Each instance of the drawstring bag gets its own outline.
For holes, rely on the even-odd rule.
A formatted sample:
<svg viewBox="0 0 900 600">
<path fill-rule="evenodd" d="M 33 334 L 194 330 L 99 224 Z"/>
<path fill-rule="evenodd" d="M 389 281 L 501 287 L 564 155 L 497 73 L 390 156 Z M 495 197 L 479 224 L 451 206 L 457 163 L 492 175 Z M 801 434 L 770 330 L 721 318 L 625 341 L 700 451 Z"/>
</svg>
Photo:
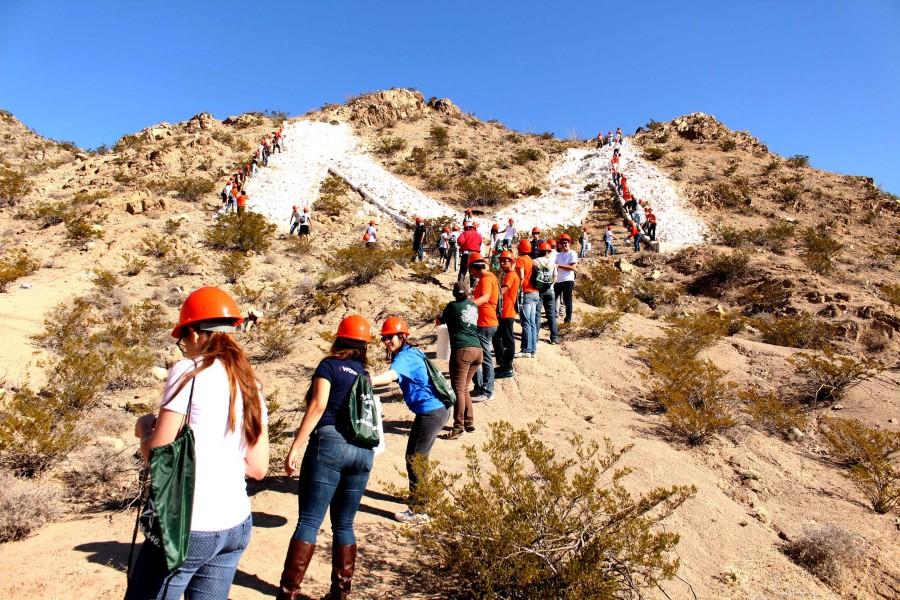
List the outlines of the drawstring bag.
<svg viewBox="0 0 900 600">
<path fill-rule="evenodd" d="M 191 411 L 194 382 L 193 378 L 184 421 L 176 438 L 170 443 L 150 450 L 150 460 L 145 474 L 149 475 L 148 491 L 139 510 L 132 541 L 132 554 L 139 527 L 145 536 L 145 543 L 150 543 L 163 553 L 167 569 L 171 573 L 185 562 L 190 535 L 195 479 L 195 460 L 194 435 L 188 423 Z M 132 561 L 129 555 L 129 575 Z"/>
<path fill-rule="evenodd" d="M 416 348 L 424 361 L 430 382 L 437 398 L 443 403 L 446 408 L 451 408 L 456 404 L 457 400 L 455 392 L 438 367 L 420 350 Z"/>
<path fill-rule="evenodd" d="M 378 413 L 370 380 L 366 374 L 358 374 L 349 393 L 345 413 L 353 443 L 359 446 L 370 449 L 378 446 L 380 441 Z"/>
</svg>

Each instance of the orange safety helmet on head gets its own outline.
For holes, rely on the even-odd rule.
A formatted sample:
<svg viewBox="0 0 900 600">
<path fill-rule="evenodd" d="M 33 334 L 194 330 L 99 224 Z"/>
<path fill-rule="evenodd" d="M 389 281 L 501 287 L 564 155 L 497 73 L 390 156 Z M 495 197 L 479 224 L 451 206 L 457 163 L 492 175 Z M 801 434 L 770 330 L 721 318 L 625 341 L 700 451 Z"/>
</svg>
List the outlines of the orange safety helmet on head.
<svg viewBox="0 0 900 600">
<path fill-rule="evenodd" d="M 415 216 L 415 221 L 418 225 L 418 223 L 422 223 L 423 220 L 422 217 L 417 216 L 416 218 Z"/>
<path fill-rule="evenodd" d="M 409 327 L 407 321 L 400 317 L 388 317 L 383 324 L 381 330 L 381 336 L 385 336 L 397 334 L 404 334 L 409 335 Z"/>
<path fill-rule="evenodd" d="M 480 263 L 485 264 L 485 259 L 479 252 L 474 252 L 469 255 L 468 266 L 471 266 L 476 263 Z"/>
<path fill-rule="evenodd" d="M 531 252 L 532 248 L 531 244 L 529 240 L 521 240 L 518 245 L 517 249 L 520 254 L 527 254 Z"/>
<path fill-rule="evenodd" d="M 552 239 L 551 238 L 548 242 L 551 248 L 551 249 L 555 249 L 557 244 L 556 245 L 556 240 Z"/>
<path fill-rule="evenodd" d="M 514 257 L 511 251 L 507 250 L 504 250 L 500 252 L 498 260 L 502 260 L 506 259 L 510 260 L 514 260 Z"/>
<path fill-rule="evenodd" d="M 339 323 L 336 334 L 337 337 L 366 342 L 371 341 L 371 327 L 369 321 L 360 315 L 355 314 L 346 317 Z"/>
<path fill-rule="evenodd" d="M 373 219 L 372 218 L 369 222 L 369 225 L 375 225 L 376 221 Z"/>
<path fill-rule="evenodd" d="M 442 229 L 443 232 L 448 233 L 450 232 L 450 228 L 446 226 Z"/>
<path fill-rule="evenodd" d="M 492 223 L 491 230 L 492 232 L 499 231 L 499 225 L 495 223 L 493 225 Z"/>
<path fill-rule="evenodd" d="M 565 241 L 570 242 L 573 240 L 572 239 L 568 234 L 564 233 L 559 236 L 558 241 Z"/>
<path fill-rule="evenodd" d="M 532 234 L 539 234 L 541 233 L 541 229 L 538 227 L 533 227 L 531 231 Z"/>
<path fill-rule="evenodd" d="M 538 246 L 538 251 L 541 252 L 547 252 L 551 250 L 552 248 L 550 244 L 548 242 L 544 241 L 545 242 L 541 242 Z"/>
<path fill-rule="evenodd" d="M 186 326 L 212 320 L 224 322 L 220 324 L 235 326 L 240 325 L 243 321 L 238 305 L 228 293 L 218 287 L 204 287 L 196 290 L 189 295 L 181 306 L 178 323 L 171 332 L 171 336 L 180 340 L 184 335 L 184 330 Z"/>
</svg>

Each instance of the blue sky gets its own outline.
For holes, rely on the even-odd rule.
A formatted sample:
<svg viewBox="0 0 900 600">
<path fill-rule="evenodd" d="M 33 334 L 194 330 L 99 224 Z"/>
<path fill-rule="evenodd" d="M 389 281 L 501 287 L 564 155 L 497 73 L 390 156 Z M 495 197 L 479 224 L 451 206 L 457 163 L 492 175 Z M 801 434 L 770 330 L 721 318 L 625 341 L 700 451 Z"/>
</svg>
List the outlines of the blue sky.
<svg viewBox="0 0 900 600">
<path fill-rule="evenodd" d="M 271 109 L 296 114 L 367 91 L 400 86 L 418 87 L 426 96 L 450 97 L 465 110 L 520 130 L 586 136 L 620 126 L 628 133 L 651 119 L 665 120 L 693 111 L 712 113 L 733 129 L 749 130 L 781 155 L 808 154 L 814 167 L 874 177 L 883 188 L 900 194 L 900 1 L 758 0 L 737 1 L 493 2 L 333 2 L 130 1 L 0 0 L 0 105 L 42 134 L 91 148 L 160 121 L 179 121 L 204 110 L 221 117 L 245 111 Z"/>
</svg>

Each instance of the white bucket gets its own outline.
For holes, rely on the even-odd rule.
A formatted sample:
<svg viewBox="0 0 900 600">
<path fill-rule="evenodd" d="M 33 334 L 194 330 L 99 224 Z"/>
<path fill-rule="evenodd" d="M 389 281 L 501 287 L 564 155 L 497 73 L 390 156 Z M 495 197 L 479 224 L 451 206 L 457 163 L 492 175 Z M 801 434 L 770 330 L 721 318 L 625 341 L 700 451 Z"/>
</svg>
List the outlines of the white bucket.
<svg viewBox="0 0 900 600">
<path fill-rule="evenodd" d="M 446 325 L 439 325 L 437 331 L 436 358 L 440 360 L 449 360 L 451 350 L 449 333 Z"/>
</svg>

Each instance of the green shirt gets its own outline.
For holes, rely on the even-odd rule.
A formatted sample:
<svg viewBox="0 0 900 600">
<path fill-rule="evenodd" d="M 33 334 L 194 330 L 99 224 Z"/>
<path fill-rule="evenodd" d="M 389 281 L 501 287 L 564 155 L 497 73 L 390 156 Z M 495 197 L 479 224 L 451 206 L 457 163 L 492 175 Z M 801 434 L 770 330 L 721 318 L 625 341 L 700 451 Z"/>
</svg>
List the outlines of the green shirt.
<svg viewBox="0 0 900 600">
<path fill-rule="evenodd" d="M 440 322 L 447 325 L 452 349 L 457 350 L 470 347 L 481 347 L 480 341 L 477 334 L 478 308 L 470 299 L 454 301 L 447 304 L 440 317 Z"/>
</svg>

